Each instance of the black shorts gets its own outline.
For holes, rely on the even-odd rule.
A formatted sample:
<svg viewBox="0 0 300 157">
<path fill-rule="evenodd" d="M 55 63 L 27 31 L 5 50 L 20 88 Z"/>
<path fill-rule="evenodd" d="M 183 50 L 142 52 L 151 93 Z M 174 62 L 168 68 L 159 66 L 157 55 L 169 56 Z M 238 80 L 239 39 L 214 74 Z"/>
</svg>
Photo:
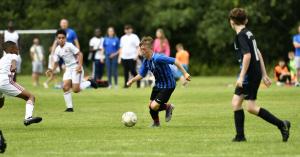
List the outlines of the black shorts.
<svg viewBox="0 0 300 157">
<path fill-rule="evenodd" d="M 236 87 L 235 89 L 235 93 L 233 94 L 240 96 L 242 96 L 243 95 L 245 100 L 256 100 L 257 96 L 257 94 L 260 84 L 261 80 L 258 80 L 254 81 L 248 81 L 248 83 L 247 84 L 243 84 L 243 88 L 239 87 Z"/>
<path fill-rule="evenodd" d="M 152 101 L 154 100 L 161 105 L 167 103 L 169 100 L 175 88 L 163 89 L 155 88 L 155 86 L 152 90 L 152 91 L 150 99 Z"/>
</svg>

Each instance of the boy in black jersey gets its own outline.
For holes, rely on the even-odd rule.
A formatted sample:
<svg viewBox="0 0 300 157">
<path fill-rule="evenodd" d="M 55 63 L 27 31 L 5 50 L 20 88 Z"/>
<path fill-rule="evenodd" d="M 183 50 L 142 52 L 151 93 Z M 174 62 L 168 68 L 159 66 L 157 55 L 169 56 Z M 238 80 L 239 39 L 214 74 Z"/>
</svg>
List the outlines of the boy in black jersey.
<svg viewBox="0 0 300 157">
<path fill-rule="evenodd" d="M 236 131 L 236 135 L 233 141 L 236 142 L 246 141 L 244 133 L 244 112 L 242 106 L 243 100 L 247 100 L 247 111 L 250 113 L 258 116 L 270 123 L 278 127 L 282 135 L 282 139 L 285 143 L 289 137 L 290 121 L 283 121 L 279 119 L 273 115 L 267 110 L 256 105 L 256 100 L 257 92 L 262 79 L 264 83 L 268 88 L 271 84 L 271 79 L 267 75 L 265 68 L 264 62 L 261 54 L 258 48 L 254 37 L 252 33 L 245 27 L 248 21 L 246 13 L 244 9 L 240 8 L 235 8 L 230 11 L 229 18 L 231 27 L 235 30 L 237 34 L 235 38 L 234 46 L 238 56 L 238 60 L 240 63 L 240 71 L 238 79 L 236 83 L 236 87 L 234 95 L 232 99 L 232 105 L 234 112 L 234 116 Z"/>
</svg>

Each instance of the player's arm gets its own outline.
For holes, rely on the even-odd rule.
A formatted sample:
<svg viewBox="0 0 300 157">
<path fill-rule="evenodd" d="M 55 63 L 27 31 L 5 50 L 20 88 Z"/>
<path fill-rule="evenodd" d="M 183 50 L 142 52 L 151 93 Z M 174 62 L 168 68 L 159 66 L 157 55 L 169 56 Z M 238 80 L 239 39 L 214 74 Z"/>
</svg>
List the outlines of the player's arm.
<svg viewBox="0 0 300 157">
<path fill-rule="evenodd" d="M 294 41 L 293 44 L 295 48 L 300 48 L 300 43 Z"/>
<path fill-rule="evenodd" d="M 30 50 L 30 57 L 33 62 L 34 57 L 34 53 L 32 47 Z"/>
<path fill-rule="evenodd" d="M 189 81 L 191 80 L 190 74 L 188 73 L 187 72 L 180 63 L 176 60 L 175 59 L 175 63 L 174 63 L 177 67 L 183 74 L 186 80 Z"/>
<path fill-rule="evenodd" d="M 49 68 L 45 73 L 47 77 L 51 76 L 53 74 L 53 70 L 55 70 L 58 66 L 58 62 L 53 62 L 52 67 L 53 68 Z"/>
<path fill-rule="evenodd" d="M 78 39 L 76 39 L 74 40 L 75 46 L 79 49 L 80 49 L 80 45 Z"/>
<path fill-rule="evenodd" d="M 270 78 L 268 77 L 265 66 L 263 58 L 261 53 L 258 49 L 258 55 L 260 62 L 260 66 L 262 74 L 262 78 L 265 85 L 268 87 L 270 86 L 272 82 Z"/>
<path fill-rule="evenodd" d="M 16 72 L 17 64 L 16 58 L 15 60 L 14 58 L 11 62 L 11 66 L 10 71 L 12 72 Z"/>
<path fill-rule="evenodd" d="M 83 53 L 79 51 L 76 55 L 78 61 L 78 65 L 76 69 L 76 70 L 79 74 L 82 70 L 83 60 Z"/>
<path fill-rule="evenodd" d="M 131 86 L 134 82 L 141 80 L 143 77 L 139 74 L 137 75 L 133 78 L 131 79 L 127 82 L 127 86 Z"/>
<path fill-rule="evenodd" d="M 238 87 L 242 87 L 244 79 L 250 64 L 251 57 L 251 53 L 249 51 L 248 53 L 244 53 L 243 58 L 242 64 L 242 68 L 240 73 L 239 78 L 236 83 L 236 84 Z"/>
</svg>

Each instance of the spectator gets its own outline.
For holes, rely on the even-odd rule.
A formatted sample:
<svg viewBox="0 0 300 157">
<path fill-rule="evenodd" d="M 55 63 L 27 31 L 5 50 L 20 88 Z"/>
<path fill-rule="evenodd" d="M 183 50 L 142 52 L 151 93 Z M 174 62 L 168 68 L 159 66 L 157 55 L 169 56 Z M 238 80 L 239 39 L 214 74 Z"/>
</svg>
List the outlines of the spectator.
<svg viewBox="0 0 300 157">
<path fill-rule="evenodd" d="M 38 39 L 37 37 L 33 39 L 33 44 L 30 49 L 30 54 L 32 62 L 32 77 L 34 87 L 39 85 L 39 77 L 43 72 L 44 54 L 44 49 L 42 45 L 40 45 L 39 37 Z"/>
<path fill-rule="evenodd" d="M 295 60 L 295 55 L 293 51 L 290 51 L 288 54 L 289 61 L 288 66 L 291 76 L 291 79 L 294 84 L 297 80 L 296 74 L 297 72 Z"/>
<path fill-rule="evenodd" d="M 293 44 L 295 48 L 295 63 L 297 71 L 296 75 L 297 79 L 296 84 L 295 82 L 295 86 L 299 86 L 300 85 L 298 80 L 300 77 L 300 24 L 298 27 L 298 34 L 294 35 L 293 40 Z"/>
<path fill-rule="evenodd" d="M 60 73 L 60 69 L 58 66 L 53 72 L 43 84 L 44 88 L 49 88 L 49 83 L 56 80 L 56 75 Z M 49 47 L 48 65 L 48 69 L 51 69 L 53 64 L 54 64 L 53 55 L 54 55 L 54 51 L 52 51 L 52 47 Z M 55 84 L 56 87 L 61 87 L 61 84 L 57 84 L 57 81 Z"/>
<path fill-rule="evenodd" d="M 19 51 L 19 53 L 17 63 L 17 71 L 15 72 L 20 73 L 21 71 L 21 65 L 22 61 L 21 57 L 20 42 L 19 34 L 15 31 L 15 25 L 13 21 L 11 20 L 10 20 L 7 25 L 7 30 L 4 31 L 3 40 L 3 42 L 10 41 L 11 41 L 17 44 Z M 14 81 L 16 81 L 16 73 L 14 76 Z"/>
<path fill-rule="evenodd" d="M 118 86 L 118 73 L 117 69 L 118 65 L 118 57 L 120 45 L 119 43 L 120 43 L 119 39 L 116 35 L 113 27 L 109 27 L 107 30 L 107 35 L 104 39 L 103 46 L 106 60 L 105 61 L 107 72 L 109 87 L 107 88 L 111 88 L 112 86 L 112 82 L 111 78 L 113 75 L 114 79 L 115 87 L 116 89 Z"/>
<path fill-rule="evenodd" d="M 137 35 L 133 33 L 133 29 L 131 25 L 125 25 L 124 29 L 125 35 L 122 36 L 120 41 L 120 45 L 119 64 L 121 61 L 124 69 L 124 88 L 128 88 L 129 87 L 125 84 L 128 82 L 129 78 L 129 71 L 133 77 L 137 75 L 136 67 L 138 56 L 138 48 L 140 41 Z M 140 80 L 137 84 L 138 88 L 140 87 Z"/>
<path fill-rule="evenodd" d="M 159 28 L 158 30 L 157 28 L 156 35 L 156 39 L 154 40 L 153 47 L 153 51 L 157 53 L 161 53 L 167 55 L 165 56 L 170 56 L 170 46 L 168 40 L 165 36 L 163 29 Z"/>
<path fill-rule="evenodd" d="M 176 55 L 176 59 L 183 67 L 186 71 L 188 71 L 189 59 L 189 53 L 186 51 L 181 43 L 180 43 L 176 45 L 176 49 L 177 51 Z M 184 86 L 187 85 L 187 82 L 180 70 L 177 70 L 176 75 L 180 80 Z"/>
<path fill-rule="evenodd" d="M 274 72 L 274 76 L 277 83 L 275 83 L 279 86 L 281 86 L 285 84 L 290 84 L 291 82 L 291 76 L 289 71 L 288 70 L 287 66 L 285 65 L 285 61 L 283 59 L 279 59 L 278 65 L 276 66 L 275 67 Z"/>
<path fill-rule="evenodd" d="M 101 37 L 101 32 L 100 28 L 96 28 L 94 33 L 95 33 L 93 38 L 91 38 L 89 42 L 90 52 L 92 53 L 93 65 L 93 77 L 95 81 L 100 80 L 101 80 L 103 75 L 104 69 L 104 61 L 105 57 L 103 51 L 103 43 L 104 39 L 105 38 Z"/>
</svg>

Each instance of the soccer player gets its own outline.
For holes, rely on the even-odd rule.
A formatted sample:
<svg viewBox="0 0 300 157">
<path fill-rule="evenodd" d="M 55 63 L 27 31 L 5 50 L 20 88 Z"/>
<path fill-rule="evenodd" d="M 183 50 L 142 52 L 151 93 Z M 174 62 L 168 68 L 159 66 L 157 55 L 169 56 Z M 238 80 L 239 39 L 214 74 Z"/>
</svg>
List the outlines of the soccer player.
<svg viewBox="0 0 300 157">
<path fill-rule="evenodd" d="M 35 98 L 31 93 L 26 90 L 21 86 L 15 82 L 13 80 L 13 76 L 16 71 L 17 66 L 16 63 L 18 59 L 18 50 L 17 44 L 11 41 L 5 41 L 2 46 L 4 51 L 5 51 L 5 55 L 0 59 L 0 106 L 1 109 L 3 107 L 5 98 L 4 95 L 12 96 L 20 98 L 25 100 L 26 102 L 26 109 L 25 116 L 24 125 L 27 126 L 33 123 L 38 123 L 42 121 L 42 117 L 32 117 L 33 112 L 34 108 Z"/>
<path fill-rule="evenodd" d="M 149 107 L 151 116 L 153 120 L 153 124 L 152 127 L 160 127 L 159 114 L 160 111 L 166 110 L 166 114 L 165 121 L 168 122 L 171 120 L 173 110 L 175 105 L 168 103 L 169 99 L 175 88 L 176 84 L 174 77 L 170 68 L 168 64 L 175 64 L 182 72 L 186 80 L 190 81 L 190 76 L 185 70 L 182 66 L 175 58 L 169 57 L 163 54 L 154 53 L 152 49 L 153 41 L 152 37 L 144 37 L 141 42 L 139 46 L 141 53 L 145 58 L 139 72 L 140 73 L 126 83 L 129 87 L 131 84 L 141 79 L 146 76 L 147 72 L 150 71 L 154 74 L 156 82 L 151 94 Z"/>
<path fill-rule="evenodd" d="M 261 53 L 257 47 L 256 41 L 253 34 L 246 27 L 247 21 L 248 23 L 247 15 L 244 9 L 240 8 L 235 8 L 230 11 L 229 18 L 232 29 L 236 32 L 235 42 L 234 43 L 235 51 L 237 52 L 238 60 L 240 63 L 240 71 L 239 76 L 236 83 L 236 87 L 234 95 L 232 99 L 232 105 L 234 112 L 234 118 L 236 130 L 236 135 L 233 139 L 234 142 L 239 142 L 246 141 L 244 130 L 244 117 L 245 117 L 242 105 L 244 99 L 247 101 L 247 111 L 252 114 L 256 115 L 260 117 L 266 121 L 278 127 L 282 135 L 282 139 L 284 142 L 288 141 L 289 135 L 290 126 L 290 122 L 285 120 L 284 121 L 279 119 L 267 110 L 261 107 L 257 106 L 256 102 L 257 92 L 262 78 L 265 85 L 268 87 L 271 85 L 271 80 L 267 75 L 263 59 Z"/>
<path fill-rule="evenodd" d="M 84 73 L 82 65 L 83 63 L 83 56 L 82 54 L 77 47 L 75 47 L 72 43 L 66 42 L 66 33 L 65 31 L 60 29 L 56 33 L 58 44 L 54 52 L 55 52 L 53 56 L 54 61 L 54 65 L 46 71 L 46 75 L 50 77 L 53 72 L 53 70 L 57 68 L 58 64 L 59 58 L 62 58 L 66 66 L 66 69 L 63 76 L 63 85 L 64 97 L 67 108 L 64 112 L 73 112 L 73 106 L 71 93 L 70 89 L 72 88 L 73 92 L 77 93 L 86 88 L 92 86 L 93 88 L 97 88 L 97 84 L 92 80 L 84 81 L 83 80 Z"/>
</svg>

